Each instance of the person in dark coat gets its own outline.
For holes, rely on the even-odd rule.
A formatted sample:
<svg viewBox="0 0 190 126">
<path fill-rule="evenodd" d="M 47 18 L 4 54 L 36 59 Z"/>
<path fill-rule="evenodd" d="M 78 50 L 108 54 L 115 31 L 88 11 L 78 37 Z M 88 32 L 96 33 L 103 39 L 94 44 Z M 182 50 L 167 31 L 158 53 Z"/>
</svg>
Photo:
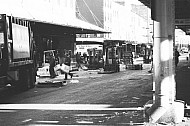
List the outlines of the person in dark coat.
<svg viewBox="0 0 190 126">
<path fill-rule="evenodd" d="M 175 64 L 176 68 L 179 62 L 179 57 L 180 55 L 177 49 L 175 49 Z"/>
<path fill-rule="evenodd" d="M 49 65 L 50 78 L 55 78 L 56 76 L 54 69 L 55 65 L 56 65 L 55 62 L 55 58 L 51 52 L 50 54 L 50 67 Z"/>
<path fill-rule="evenodd" d="M 84 61 L 85 65 L 87 62 L 87 54 L 85 53 L 83 53 Z"/>
<path fill-rule="evenodd" d="M 66 65 L 70 66 L 71 64 L 71 59 L 69 55 L 70 54 L 66 54 L 65 61 L 65 65 Z M 69 73 L 66 73 L 65 74 L 65 80 L 69 79 L 68 78 L 67 79 L 68 75 L 69 74 L 72 79 L 73 74 L 72 73 L 71 74 L 69 70 Z"/>
<path fill-rule="evenodd" d="M 61 48 L 58 52 L 59 63 L 61 67 L 62 65 L 63 64 L 65 59 L 64 54 L 64 52 Z"/>
<path fill-rule="evenodd" d="M 149 71 L 147 72 L 152 73 L 153 69 L 153 48 L 152 50 L 151 48 L 149 57 L 151 62 L 151 67 Z"/>
<path fill-rule="evenodd" d="M 76 56 L 76 60 L 78 69 L 80 67 L 81 69 L 81 64 L 80 66 L 81 60 L 81 56 L 77 51 Z"/>
</svg>

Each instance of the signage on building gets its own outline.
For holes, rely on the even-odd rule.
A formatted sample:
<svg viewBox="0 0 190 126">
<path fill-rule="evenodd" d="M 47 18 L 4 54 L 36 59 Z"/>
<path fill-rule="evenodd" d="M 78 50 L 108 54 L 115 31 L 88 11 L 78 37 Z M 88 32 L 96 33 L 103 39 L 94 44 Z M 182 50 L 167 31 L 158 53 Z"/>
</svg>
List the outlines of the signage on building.
<svg viewBox="0 0 190 126">
<path fill-rule="evenodd" d="M 190 25 L 190 19 L 175 19 L 175 25 L 178 26 L 185 26 Z"/>
<path fill-rule="evenodd" d="M 81 52 L 81 54 L 89 52 L 86 50 L 96 48 L 98 50 L 102 50 L 103 49 L 103 45 L 95 44 L 91 44 L 87 45 L 88 44 L 84 45 L 76 45 L 76 52 Z"/>
</svg>

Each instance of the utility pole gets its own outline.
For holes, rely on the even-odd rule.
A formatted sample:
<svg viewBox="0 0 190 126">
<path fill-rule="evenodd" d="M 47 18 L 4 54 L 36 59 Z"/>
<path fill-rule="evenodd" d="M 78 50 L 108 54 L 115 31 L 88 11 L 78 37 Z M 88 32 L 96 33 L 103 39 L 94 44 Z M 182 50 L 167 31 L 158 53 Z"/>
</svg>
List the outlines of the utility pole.
<svg viewBox="0 0 190 126">
<path fill-rule="evenodd" d="M 147 112 L 149 116 L 149 121 L 154 123 L 158 122 L 175 123 L 181 122 L 184 115 L 184 104 L 182 101 L 178 101 L 175 99 L 176 97 L 175 69 L 175 66 L 173 58 L 174 58 L 174 50 L 175 40 L 174 42 L 175 34 L 175 9 L 174 0 L 152 0 L 151 6 L 152 4 L 152 6 L 151 10 L 153 14 L 152 17 L 154 21 L 154 36 L 153 41 L 154 39 L 153 56 L 153 66 L 154 70 L 153 75 L 153 81 L 155 84 L 155 91 L 153 105 L 149 108 Z"/>
</svg>

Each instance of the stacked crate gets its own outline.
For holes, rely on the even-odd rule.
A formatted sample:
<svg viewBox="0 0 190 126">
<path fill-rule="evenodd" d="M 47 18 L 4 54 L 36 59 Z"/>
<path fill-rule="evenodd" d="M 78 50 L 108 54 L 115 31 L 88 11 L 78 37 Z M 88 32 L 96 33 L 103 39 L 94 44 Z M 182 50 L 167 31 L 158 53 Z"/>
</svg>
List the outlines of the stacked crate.
<svg viewBox="0 0 190 126">
<path fill-rule="evenodd" d="M 126 51 L 128 52 L 125 52 L 123 56 L 124 61 L 124 65 L 125 64 L 127 69 L 134 69 L 133 60 L 133 55 L 131 51 Z"/>
</svg>

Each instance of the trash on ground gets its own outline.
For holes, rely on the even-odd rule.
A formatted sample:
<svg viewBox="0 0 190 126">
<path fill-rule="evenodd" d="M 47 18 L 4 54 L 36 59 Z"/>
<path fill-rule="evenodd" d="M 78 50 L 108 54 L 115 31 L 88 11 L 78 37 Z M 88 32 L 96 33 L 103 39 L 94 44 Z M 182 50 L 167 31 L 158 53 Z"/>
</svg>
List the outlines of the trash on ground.
<svg viewBox="0 0 190 126">
<path fill-rule="evenodd" d="M 70 83 L 79 83 L 79 80 L 71 80 Z"/>
<path fill-rule="evenodd" d="M 11 84 L 7 84 L 6 87 L 11 87 Z"/>
<path fill-rule="evenodd" d="M 141 98 L 135 97 L 131 97 L 134 99 L 139 99 Z"/>
</svg>

